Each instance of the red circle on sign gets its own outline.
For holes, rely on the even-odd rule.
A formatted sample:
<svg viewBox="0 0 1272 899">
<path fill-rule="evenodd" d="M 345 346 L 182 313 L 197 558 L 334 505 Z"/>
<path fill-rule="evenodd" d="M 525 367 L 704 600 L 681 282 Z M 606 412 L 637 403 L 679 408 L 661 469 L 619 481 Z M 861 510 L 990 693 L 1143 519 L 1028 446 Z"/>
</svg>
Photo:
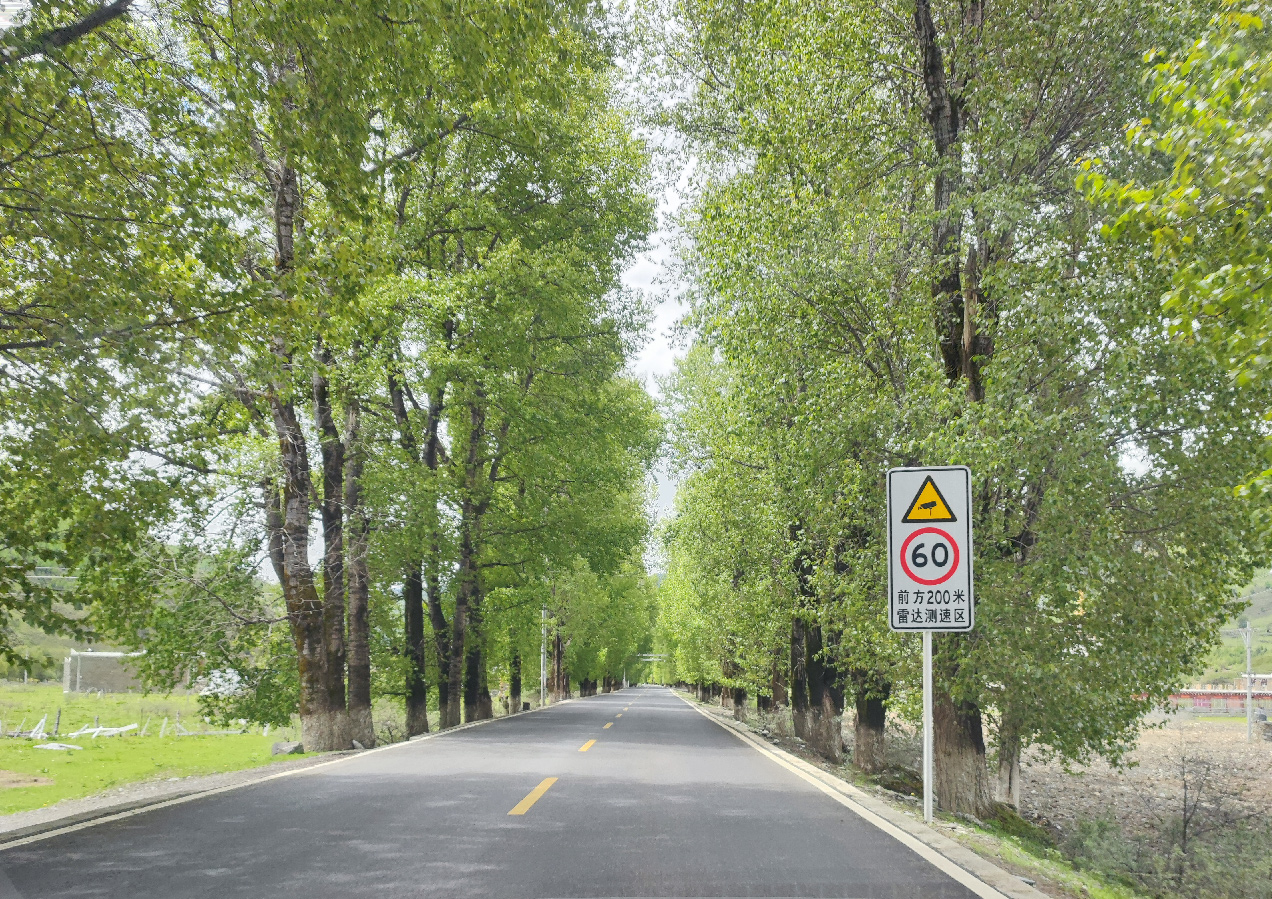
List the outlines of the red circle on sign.
<svg viewBox="0 0 1272 899">
<path fill-rule="evenodd" d="M 948 533 L 941 529 L 933 527 L 926 527 L 915 531 L 903 542 L 900 555 L 900 563 L 907 576 L 917 583 L 929 586 L 939 585 L 950 579 L 958 568 L 960 557 L 958 545 Z M 907 560 L 909 547 L 915 538 L 925 534 L 934 534 L 945 538 L 951 549 L 953 559 L 949 569 L 944 575 L 936 579 L 925 579 L 915 574 L 910 567 Z"/>
</svg>

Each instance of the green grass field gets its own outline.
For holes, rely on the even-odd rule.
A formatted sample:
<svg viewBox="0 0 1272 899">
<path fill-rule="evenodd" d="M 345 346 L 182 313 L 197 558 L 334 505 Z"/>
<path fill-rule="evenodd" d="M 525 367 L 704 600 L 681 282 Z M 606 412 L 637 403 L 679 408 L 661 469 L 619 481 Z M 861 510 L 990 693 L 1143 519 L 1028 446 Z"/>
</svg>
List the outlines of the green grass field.
<svg viewBox="0 0 1272 899">
<path fill-rule="evenodd" d="M 6 732 L 14 731 L 25 718 L 24 729 L 28 730 L 47 712 L 50 733 L 59 708 L 62 714 L 58 741 L 81 746 L 82 750 L 54 751 L 34 748 L 42 741 L 0 737 L 0 814 L 40 808 L 64 799 L 84 797 L 129 783 L 231 771 L 265 765 L 287 757 L 270 757 L 271 746 L 276 740 L 298 738 L 290 728 L 263 735 L 258 727 L 248 734 L 205 736 L 173 736 L 173 726 L 179 713 L 183 726 L 192 731 L 207 726 L 199 715 L 195 696 L 168 696 L 63 694 L 59 685 L 0 684 L 0 718 Z M 148 735 L 97 738 L 66 736 L 83 725 L 97 723 L 106 728 L 145 723 L 149 720 Z M 168 734 L 158 737 L 165 716 L 168 720 Z"/>
</svg>

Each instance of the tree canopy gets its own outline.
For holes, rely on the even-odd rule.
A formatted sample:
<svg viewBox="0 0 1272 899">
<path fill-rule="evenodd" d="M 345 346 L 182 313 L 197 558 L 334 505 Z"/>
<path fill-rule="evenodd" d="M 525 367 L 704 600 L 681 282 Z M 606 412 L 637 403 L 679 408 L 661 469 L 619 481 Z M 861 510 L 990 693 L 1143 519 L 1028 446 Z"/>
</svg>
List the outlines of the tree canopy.
<svg viewBox="0 0 1272 899">
<path fill-rule="evenodd" d="M 867 771 L 883 766 L 886 715 L 912 715 L 918 683 L 917 642 L 887 629 L 883 484 L 889 467 L 966 463 L 974 474 L 977 629 L 937 639 L 937 796 L 945 809 L 980 814 L 1017 793 L 1020 754 L 1030 745 L 1070 761 L 1123 754 L 1146 713 L 1193 671 L 1266 545 L 1268 361 L 1268 49 L 1262 6 L 1110 0 L 1096 4 L 916 0 L 912 3 L 650 0 L 629 14 L 582 0 L 519 0 L 502 4 L 36 0 L 0 42 L 0 607 L 15 620 L 144 648 L 148 684 L 228 683 L 204 700 L 217 716 L 281 723 L 299 714 L 307 749 L 374 743 L 376 699 L 401 701 L 407 735 L 518 710 L 535 685 L 555 698 L 609 688 L 663 656 L 663 676 L 790 711 L 795 732 L 830 759 L 843 757 L 842 714 L 855 705 L 854 760 Z M 694 157 L 696 175 L 680 214 L 676 262 L 689 298 L 688 345 L 656 404 L 631 372 L 651 310 L 621 279 L 656 227 L 651 132 L 661 128 Z M 652 528 L 647 483 L 664 443 L 683 480 L 671 518 Z M 658 93 L 633 110 L 629 77 L 643 73 Z"/>
</svg>

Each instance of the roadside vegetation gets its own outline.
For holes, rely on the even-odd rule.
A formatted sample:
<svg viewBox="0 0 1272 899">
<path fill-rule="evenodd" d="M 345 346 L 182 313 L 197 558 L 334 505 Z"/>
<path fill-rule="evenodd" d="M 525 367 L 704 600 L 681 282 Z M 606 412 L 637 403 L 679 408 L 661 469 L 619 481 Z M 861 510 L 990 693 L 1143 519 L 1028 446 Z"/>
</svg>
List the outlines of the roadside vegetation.
<svg viewBox="0 0 1272 899">
<path fill-rule="evenodd" d="M 1234 759 L 1215 752 L 1195 731 L 1184 744 L 1175 733 L 1158 734 L 1150 755 L 1140 754 L 1134 762 L 1150 768 L 1110 794 L 1109 785 L 1120 781 L 1116 770 L 1107 771 L 1095 782 L 1050 767 L 1046 800 L 1035 798 L 1023 817 L 1006 804 L 998 804 L 986 818 L 937 811 L 935 829 L 1052 896 L 1078 899 L 1250 899 L 1266 896 L 1272 887 L 1272 866 L 1263 850 L 1272 834 L 1267 798 L 1272 785 L 1265 772 L 1270 746 L 1253 765 L 1233 766 Z M 913 818 L 921 816 L 921 781 L 913 769 L 919 751 L 917 727 L 894 718 L 889 721 L 890 751 L 883 770 L 868 774 L 847 758 L 833 762 L 795 735 L 789 711 L 759 709 L 752 704 L 740 726 L 873 795 Z M 700 703 L 715 715 L 734 720 L 733 703 L 714 697 Z M 1024 779 L 1036 782 L 1033 767 L 1043 761 L 1033 757 Z M 1061 805 L 1077 817 L 1058 821 Z M 1161 742 L 1176 744 L 1163 753 Z M 1216 725 L 1202 726 L 1210 734 Z"/>
<path fill-rule="evenodd" d="M 449 4 L 117 2 L 35 0 L 5 33 L 0 72 L 0 357 L 0 484 L 0 605 L 12 620 L 75 640 L 145 651 L 139 674 L 153 690 L 216 682 L 231 687 L 202 697 L 201 712 L 217 721 L 285 725 L 297 714 L 307 750 L 335 750 L 488 717 L 539 688 L 537 656 L 547 627 L 553 696 L 610 688 L 648 650 L 653 590 L 644 568 L 646 478 L 661 439 L 660 416 L 626 365 L 641 342 L 648 309 L 619 279 L 653 228 L 649 153 L 618 97 L 617 35 L 597 5 L 549 0 L 462 9 Z M 7 628 L 0 641 L 12 672 L 38 667 Z M 401 709 L 401 727 L 376 729 L 374 706 L 388 697 Z"/>
<path fill-rule="evenodd" d="M 914 719 L 919 701 L 918 641 L 887 629 L 883 480 L 890 466 L 968 464 L 974 476 L 976 629 L 935 640 L 936 798 L 945 814 L 1006 822 L 1021 808 L 1022 758 L 1037 752 L 1069 765 L 1126 759 L 1147 716 L 1198 675 L 1230 678 L 1234 659 L 1221 629 L 1244 615 L 1272 627 L 1266 593 L 1238 594 L 1272 552 L 1268 425 L 1272 320 L 1272 46 L 1265 2 L 915 0 L 911 3 L 646 0 L 616 7 L 576 0 L 467 5 L 441 2 L 34 0 L 2 38 L 0 100 L 0 649 L 9 673 L 49 674 L 64 640 L 144 650 L 138 674 L 152 691 L 220 684 L 193 701 L 209 723 L 299 728 L 307 751 L 342 751 L 521 710 L 527 702 L 610 689 L 625 678 L 683 683 L 735 710 L 788 716 L 793 736 L 833 766 L 845 762 L 844 713 L 852 717 L 851 761 L 864 775 L 905 782 L 890 766 L 888 720 Z M 1207 879 L 1262 830 L 1241 821 L 1201 833 L 1164 819 L 1152 834 L 1109 829 L 1097 817 L 1049 848 L 1161 895 L 1216 892 Z M 684 287 L 683 355 L 656 403 L 631 372 L 652 311 L 621 279 L 655 231 L 655 147 L 674 147 L 693 168 L 678 216 L 673 265 Z M 674 513 L 654 531 L 648 510 L 650 473 L 663 451 L 680 479 Z M 153 745 L 158 770 L 171 747 L 148 736 L 63 758 L 53 780 L 76 790 L 75 759 Z"/>
<path fill-rule="evenodd" d="M 7 733 L 24 724 L 27 731 L 43 716 L 47 716 L 47 740 L 0 737 L 0 815 L 41 808 L 63 800 L 85 797 L 130 784 L 233 771 L 297 759 L 297 755 L 271 756 L 274 741 L 298 736 L 298 728 L 283 728 L 264 733 L 262 727 L 236 723 L 243 733 L 199 736 L 198 732 L 223 729 L 204 719 L 195 695 L 146 696 L 138 694 L 63 694 L 60 686 L 0 684 L 0 718 Z M 136 723 L 137 729 L 122 736 L 92 738 L 91 733 L 70 737 L 69 733 L 98 724 L 103 727 L 122 727 Z M 36 749 L 38 745 L 54 741 L 81 748 L 74 750 Z M 177 736 L 177 723 L 193 735 Z M 51 736 L 60 711 L 59 736 Z"/>
<path fill-rule="evenodd" d="M 689 285 L 688 352 L 664 387 L 672 446 L 682 479 L 674 516 L 662 529 L 667 575 L 659 593 L 660 676 L 733 698 L 790 708 L 795 735 L 831 762 L 843 759 L 842 715 L 854 710 L 853 762 L 868 773 L 885 766 L 888 713 L 914 716 L 920 696 L 919 640 L 887 629 L 884 472 L 894 466 L 969 464 L 974 478 L 976 629 L 935 637 L 935 795 L 943 811 L 985 819 L 1020 802 L 1020 759 L 1034 749 L 1076 764 L 1126 756 L 1148 714 L 1197 675 L 1245 604 L 1237 594 L 1268 560 L 1265 340 L 1272 317 L 1263 177 L 1269 164 L 1267 80 L 1272 69 L 1263 4 L 985 4 L 918 1 L 902 14 L 876 4 L 661 3 L 651 16 L 652 76 L 686 88 L 665 115 L 694 155 L 699 185 L 684 215 L 679 263 Z"/>
</svg>

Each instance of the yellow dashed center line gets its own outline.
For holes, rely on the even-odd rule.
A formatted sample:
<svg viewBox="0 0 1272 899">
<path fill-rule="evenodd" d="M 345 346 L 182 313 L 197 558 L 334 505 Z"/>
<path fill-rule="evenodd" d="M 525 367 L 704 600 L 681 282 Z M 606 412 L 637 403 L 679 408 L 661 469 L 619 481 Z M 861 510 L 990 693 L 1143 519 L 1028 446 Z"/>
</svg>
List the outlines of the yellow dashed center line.
<svg viewBox="0 0 1272 899">
<path fill-rule="evenodd" d="M 607 729 L 613 726 L 613 722 L 608 722 L 604 725 L 603 729 Z"/>
<path fill-rule="evenodd" d="M 622 717 L 622 713 L 618 713 L 617 715 L 616 713 L 616 718 Z"/>
<path fill-rule="evenodd" d="M 578 751 L 581 752 L 587 752 L 596 742 L 595 738 L 586 742 Z"/>
<path fill-rule="evenodd" d="M 523 815 L 537 802 L 558 779 L 555 776 L 546 778 L 537 786 L 520 802 L 508 813 L 511 816 L 518 816 Z"/>
</svg>

